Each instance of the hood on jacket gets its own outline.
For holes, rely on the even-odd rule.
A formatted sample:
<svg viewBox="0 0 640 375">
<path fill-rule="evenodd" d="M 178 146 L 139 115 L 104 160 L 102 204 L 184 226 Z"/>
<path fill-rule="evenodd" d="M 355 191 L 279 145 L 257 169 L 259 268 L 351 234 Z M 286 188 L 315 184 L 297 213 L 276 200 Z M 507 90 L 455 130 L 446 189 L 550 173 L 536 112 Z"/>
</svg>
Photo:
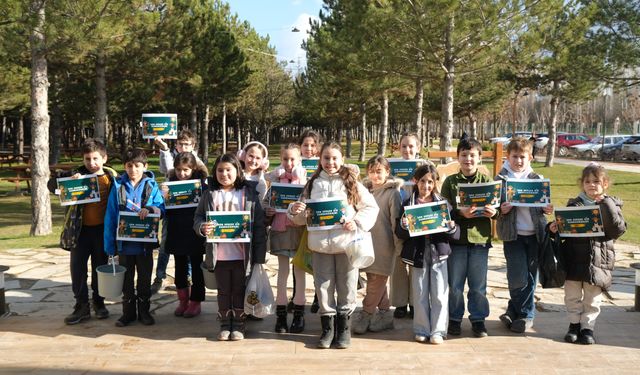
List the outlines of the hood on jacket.
<svg viewBox="0 0 640 375">
<path fill-rule="evenodd" d="M 389 176 L 388 180 L 378 189 L 395 189 L 400 191 L 404 185 L 404 180 L 397 177 Z M 362 183 L 371 193 L 374 189 L 371 180 L 367 177 L 368 178 L 363 179 Z"/>
<path fill-rule="evenodd" d="M 584 205 L 584 202 L 578 197 L 574 197 L 576 198 L 570 198 L 568 201 L 567 206 L 575 206 Z M 606 195 L 604 199 L 608 198 L 612 200 L 617 207 L 622 208 L 624 203 L 620 198 L 615 197 Z"/>
</svg>

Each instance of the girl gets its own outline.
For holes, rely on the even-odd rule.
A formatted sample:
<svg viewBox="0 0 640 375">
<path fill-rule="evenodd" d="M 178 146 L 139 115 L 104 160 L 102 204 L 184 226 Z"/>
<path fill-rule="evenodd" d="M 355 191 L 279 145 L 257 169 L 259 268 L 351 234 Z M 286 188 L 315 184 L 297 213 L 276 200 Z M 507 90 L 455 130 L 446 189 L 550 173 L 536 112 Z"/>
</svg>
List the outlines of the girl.
<svg viewBox="0 0 640 375">
<path fill-rule="evenodd" d="M 217 158 L 212 169 L 212 176 L 209 180 L 209 190 L 203 194 L 194 216 L 194 230 L 203 237 L 210 235 L 214 228 L 214 223 L 206 220 L 206 211 L 251 211 L 251 243 L 207 243 L 204 263 L 206 268 L 214 271 L 218 288 L 218 318 L 220 322 L 220 332 L 217 340 L 240 340 L 244 339 L 245 322 L 244 303 L 245 279 L 249 274 L 253 264 L 264 264 L 266 255 L 266 235 L 264 221 L 264 213 L 255 188 L 256 182 L 245 180 L 240 162 L 234 154 L 224 154 Z"/>
<path fill-rule="evenodd" d="M 308 246 L 313 252 L 312 257 L 315 288 L 319 299 L 322 329 L 322 335 L 318 344 L 318 348 L 329 348 L 334 338 L 334 318 L 337 314 L 336 328 L 336 344 L 338 348 L 348 348 L 350 344 L 350 334 L 349 319 L 356 306 L 356 289 L 359 270 L 351 266 L 345 253 L 346 246 L 353 238 L 352 232 L 357 230 L 369 231 L 374 224 L 378 213 L 378 207 L 372 195 L 357 180 L 351 169 L 345 166 L 341 146 L 333 141 L 322 146 L 320 166 L 307 183 L 302 197 L 314 199 L 333 197 L 343 198 L 347 205 L 344 217 L 343 227 L 339 229 L 308 231 Z M 291 204 L 289 208 L 289 217 L 298 225 L 306 224 L 306 203 L 299 201 Z M 335 296 L 337 289 L 337 303 Z"/>
<path fill-rule="evenodd" d="M 300 333 L 304 331 L 305 285 L 305 271 L 293 265 L 294 276 L 297 281 L 294 285 L 295 292 L 293 300 L 294 317 L 290 329 L 287 326 L 287 280 L 289 273 L 289 263 L 298 248 L 304 227 L 295 225 L 287 218 L 286 213 L 277 213 L 274 208 L 265 203 L 265 212 L 268 219 L 272 217 L 270 236 L 271 254 L 278 256 L 278 272 L 276 306 L 277 321 L 275 328 L 275 333 Z M 300 148 L 297 144 L 291 143 L 282 146 L 280 153 L 281 159 L 281 165 L 266 176 L 271 183 L 306 184 L 306 171 L 300 163 Z"/>
<path fill-rule="evenodd" d="M 414 307 L 414 313 L 413 328 L 415 341 L 422 343 L 428 340 L 433 344 L 441 344 L 446 336 L 448 315 L 448 288 L 447 265 L 446 259 L 451 252 L 448 241 L 450 236 L 459 235 L 459 232 L 453 221 L 449 221 L 449 232 L 413 237 L 409 236 L 407 219 L 404 215 L 404 206 L 428 203 L 438 201 L 448 202 L 438 194 L 436 185 L 439 178 L 436 168 L 429 164 L 421 166 L 415 170 L 413 179 L 415 183 L 413 195 L 404 202 L 401 217 L 400 224 L 396 226 L 396 235 L 405 241 L 402 250 L 402 261 L 413 265 L 412 276 L 412 284 Z"/>
<path fill-rule="evenodd" d="M 400 190 L 404 182 L 402 179 L 390 177 L 391 168 L 388 160 L 379 154 L 370 159 L 367 165 L 368 179 L 363 182 L 364 186 L 372 193 L 380 209 L 377 219 L 371 231 L 374 247 L 375 260 L 373 264 L 364 270 L 367 276 L 366 293 L 363 302 L 363 309 L 354 316 L 353 331 L 357 334 L 363 334 L 368 330 L 375 332 L 393 328 L 393 314 L 390 309 L 390 302 L 388 297 L 386 283 L 394 268 L 395 258 L 399 255 L 402 248 L 402 242 L 394 234 L 396 224 L 399 217 L 402 203 L 400 195 Z"/>
<path fill-rule="evenodd" d="M 179 303 L 173 315 L 189 318 L 199 315 L 201 311 L 201 303 L 205 297 L 205 291 L 203 274 L 200 266 L 204 249 L 204 239 L 196 234 L 193 230 L 193 224 L 195 207 L 183 208 L 170 209 L 166 211 L 165 220 L 167 227 L 167 235 L 165 247 L 168 254 L 173 254 L 175 261 L 175 281 Z M 208 174 L 205 164 L 197 162 L 196 156 L 190 152 L 181 152 L 174 157 L 173 169 L 169 170 L 168 181 L 176 181 L 196 179 L 201 181 L 203 187 Z M 165 201 L 169 194 L 169 187 L 163 184 L 161 188 Z M 192 276 L 192 285 L 189 289 L 188 275 L 189 270 L 189 264 L 191 264 Z"/>
<path fill-rule="evenodd" d="M 261 143 L 256 141 L 253 141 L 246 144 L 244 148 L 238 153 L 238 159 L 242 162 L 243 170 L 243 174 L 245 179 L 257 182 L 256 188 L 261 202 L 266 196 L 267 187 L 265 177 L 265 173 L 269 166 L 268 153 L 266 146 Z"/>
<path fill-rule="evenodd" d="M 574 237 L 561 240 L 560 247 L 560 252 L 566 272 L 565 291 L 565 303 L 570 323 L 568 332 L 565 336 L 565 341 L 572 343 L 579 342 L 583 344 L 595 344 L 593 333 L 596 319 L 600 312 L 602 291 L 610 288 L 612 281 L 612 273 L 615 258 L 614 247 L 615 240 L 624 234 L 626 230 L 626 223 L 621 212 L 622 202 L 614 197 L 608 196 L 606 192 L 610 185 L 610 180 L 604 167 L 596 163 L 592 163 L 583 169 L 581 177 L 579 181 L 582 191 L 577 197 L 569 200 L 567 206 L 580 206 L 597 205 L 600 209 L 605 236 L 601 237 Z M 556 222 L 552 222 L 549 226 L 549 230 L 555 234 L 558 230 Z"/>
</svg>

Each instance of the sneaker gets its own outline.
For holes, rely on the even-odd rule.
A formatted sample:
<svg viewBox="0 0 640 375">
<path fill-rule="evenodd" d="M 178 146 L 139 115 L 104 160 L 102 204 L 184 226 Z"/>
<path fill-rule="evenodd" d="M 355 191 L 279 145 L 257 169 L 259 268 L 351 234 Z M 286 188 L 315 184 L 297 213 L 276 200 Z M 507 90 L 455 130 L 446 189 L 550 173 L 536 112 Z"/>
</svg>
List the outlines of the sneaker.
<svg viewBox="0 0 640 375">
<path fill-rule="evenodd" d="M 580 334 L 580 330 L 581 326 L 580 323 L 570 323 L 569 329 L 564 338 L 565 341 L 569 343 L 576 343 Z"/>
<path fill-rule="evenodd" d="M 499 320 L 505 325 L 507 329 L 511 329 L 511 328 L 513 321 L 512 317 L 507 313 L 505 313 L 499 316 Z"/>
<path fill-rule="evenodd" d="M 77 302 L 74 307 L 74 309 L 72 313 L 66 317 L 65 316 L 64 322 L 68 325 L 74 325 L 79 323 L 83 321 L 90 318 L 90 306 L 88 302 Z"/>
<path fill-rule="evenodd" d="M 371 314 L 363 310 L 361 310 L 356 312 L 353 316 L 352 321 L 352 329 L 355 334 L 362 334 L 366 333 L 369 328 L 373 314 Z"/>
<path fill-rule="evenodd" d="M 582 344 L 587 345 L 591 345 L 596 343 L 593 334 L 593 330 L 589 329 L 583 329 L 580 331 L 579 338 L 579 342 Z"/>
<path fill-rule="evenodd" d="M 456 321 L 450 320 L 447 332 L 450 335 L 457 336 L 461 335 L 461 323 L 460 321 Z"/>
<path fill-rule="evenodd" d="M 109 312 L 106 307 L 104 303 L 104 301 L 94 301 L 92 306 L 94 311 L 94 314 L 97 319 L 105 319 L 109 317 Z"/>
<path fill-rule="evenodd" d="M 484 321 L 479 321 L 477 322 L 473 322 L 472 325 L 472 332 L 474 336 L 479 338 L 486 337 L 488 336 L 487 329 L 486 329 Z"/>
<path fill-rule="evenodd" d="M 394 328 L 393 313 L 391 310 L 380 310 L 372 317 L 371 322 L 369 325 L 369 331 L 374 332 L 380 332 L 385 330 L 389 330 Z"/>
<path fill-rule="evenodd" d="M 161 290 L 162 290 L 164 279 L 156 277 L 153 282 L 150 289 L 151 289 L 151 293 L 152 295 L 157 293 Z"/>
<path fill-rule="evenodd" d="M 443 343 L 444 341 L 444 339 L 442 335 L 436 333 L 431 336 L 429 340 L 431 344 L 435 345 L 439 345 Z"/>
<path fill-rule="evenodd" d="M 424 343 L 426 342 L 428 338 L 424 335 L 417 334 L 414 336 L 414 340 L 419 343 Z"/>
<path fill-rule="evenodd" d="M 396 308 L 394 312 L 394 318 L 399 319 L 405 318 L 407 315 L 407 306 L 402 306 L 400 307 L 396 307 Z"/>
<path fill-rule="evenodd" d="M 513 321 L 511 325 L 510 330 L 515 333 L 523 333 L 528 329 L 532 328 L 533 324 L 533 320 L 531 319 L 525 319 L 521 318 Z"/>
</svg>

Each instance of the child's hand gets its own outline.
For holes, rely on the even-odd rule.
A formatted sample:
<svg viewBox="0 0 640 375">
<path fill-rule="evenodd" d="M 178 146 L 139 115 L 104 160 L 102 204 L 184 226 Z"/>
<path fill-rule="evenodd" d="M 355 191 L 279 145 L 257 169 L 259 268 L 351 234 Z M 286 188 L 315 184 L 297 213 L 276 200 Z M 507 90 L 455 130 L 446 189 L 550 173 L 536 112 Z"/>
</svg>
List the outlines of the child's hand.
<svg viewBox="0 0 640 375">
<path fill-rule="evenodd" d="M 357 227 L 357 225 L 355 221 L 353 220 L 349 220 L 343 224 L 343 228 L 348 231 L 355 231 Z"/>
<path fill-rule="evenodd" d="M 504 214 L 508 214 L 511 210 L 513 207 L 510 202 L 503 202 L 500 206 L 501 213 Z"/>
<path fill-rule="evenodd" d="M 552 204 L 549 204 L 543 208 L 543 212 L 548 215 L 552 214 L 554 209 Z"/>
<path fill-rule="evenodd" d="M 490 205 L 486 205 L 484 208 L 483 212 L 483 216 L 486 217 L 490 218 L 494 216 L 496 212 L 496 208 Z"/>
<path fill-rule="evenodd" d="M 164 183 L 160 185 L 161 193 L 165 199 L 168 199 L 169 197 L 169 187 L 165 184 Z"/>
<path fill-rule="evenodd" d="M 161 138 L 163 137 L 156 137 L 154 140 L 154 144 L 156 144 L 160 149 L 164 151 L 168 151 L 169 149 L 168 144 Z"/>
<path fill-rule="evenodd" d="M 456 226 L 456 224 L 454 220 L 451 220 L 447 223 L 450 229 L 454 229 Z"/>
<path fill-rule="evenodd" d="M 265 210 L 265 215 L 268 217 L 274 216 L 276 213 L 276 212 L 275 208 L 271 207 L 266 207 Z"/>
<path fill-rule="evenodd" d="M 402 228 L 406 229 L 407 227 L 408 229 L 408 221 L 406 217 L 404 216 L 402 216 L 401 220 L 401 224 Z"/>
<path fill-rule="evenodd" d="M 208 237 L 210 235 L 214 228 L 214 226 L 213 222 L 206 222 L 201 225 L 200 230 L 203 235 Z"/>
<path fill-rule="evenodd" d="M 82 175 L 80 173 L 76 173 L 70 177 L 73 179 L 79 179 Z"/>
<path fill-rule="evenodd" d="M 556 233 L 558 232 L 557 222 L 551 222 L 548 227 L 551 232 L 555 234 Z"/>
<path fill-rule="evenodd" d="M 306 204 L 303 202 L 297 201 L 293 203 L 292 204 L 289 209 L 292 215 L 297 215 L 304 211 L 306 207 Z"/>
<path fill-rule="evenodd" d="M 149 209 L 145 208 L 143 208 L 137 213 L 139 214 L 139 218 L 143 220 L 146 218 L 149 213 Z"/>
<path fill-rule="evenodd" d="M 464 207 L 459 209 L 461 215 L 464 217 L 469 219 L 475 217 L 476 208 L 474 207 Z"/>
</svg>

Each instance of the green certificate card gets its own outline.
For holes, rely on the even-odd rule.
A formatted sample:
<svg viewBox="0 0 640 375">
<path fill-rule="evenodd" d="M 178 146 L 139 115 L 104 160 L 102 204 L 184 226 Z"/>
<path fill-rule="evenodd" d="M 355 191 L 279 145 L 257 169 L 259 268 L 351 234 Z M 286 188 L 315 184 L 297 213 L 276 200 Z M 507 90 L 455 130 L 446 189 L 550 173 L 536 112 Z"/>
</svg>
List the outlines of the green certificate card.
<svg viewBox="0 0 640 375">
<path fill-rule="evenodd" d="M 207 239 L 207 242 L 236 242 L 245 243 L 251 241 L 251 211 L 206 211 L 206 221 L 214 223 L 214 229 Z"/>
<path fill-rule="evenodd" d="M 160 219 L 160 214 L 148 214 L 144 220 L 139 218 L 138 213 L 132 212 L 120 211 L 118 221 L 118 226 L 116 239 L 120 241 L 147 242 L 158 242 L 158 231 Z"/>
<path fill-rule="evenodd" d="M 308 231 L 328 230 L 333 229 L 342 228 L 343 219 L 346 214 L 347 201 L 340 197 L 338 198 L 332 198 L 310 199 L 306 200 L 306 210 L 307 227 Z"/>
<path fill-rule="evenodd" d="M 458 208 L 469 207 L 477 207 L 481 208 L 487 205 L 494 207 L 499 207 L 501 198 L 502 182 L 500 181 L 496 181 L 492 182 L 467 184 L 466 183 L 458 184 L 458 194 L 456 198 Z"/>
<path fill-rule="evenodd" d="M 313 174 L 317 169 L 319 165 L 319 158 L 315 157 L 313 158 L 302 158 L 301 161 L 302 166 L 306 169 L 307 173 L 307 178 L 311 177 Z"/>
<path fill-rule="evenodd" d="M 605 235 L 601 216 L 600 206 L 594 205 L 592 206 L 585 206 L 558 208 L 555 209 L 555 217 L 560 237 L 599 237 Z"/>
<path fill-rule="evenodd" d="M 448 206 L 446 201 L 440 201 L 410 206 L 406 206 L 404 216 L 406 217 L 408 225 L 408 230 L 411 237 L 421 236 L 427 234 L 450 231 L 450 227 L 448 225 L 451 220 Z"/>
<path fill-rule="evenodd" d="M 288 208 L 289 204 L 298 201 L 305 185 L 299 184 L 276 183 L 272 183 L 270 188 L 269 199 L 269 206 L 275 208 L 277 212 L 286 213 Z"/>
<path fill-rule="evenodd" d="M 550 179 L 507 179 L 505 188 L 506 194 L 506 201 L 511 203 L 513 206 L 536 207 L 545 207 L 551 202 L 550 191 Z"/>
<path fill-rule="evenodd" d="M 388 160 L 390 164 L 391 170 L 391 175 L 402 179 L 405 181 L 405 185 L 412 185 L 414 184 L 412 180 L 415 169 L 423 164 L 424 164 L 424 160 L 420 159 L 408 160 L 400 158 L 389 158 Z"/>
<path fill-rule="evenodd" d="M 62 207 L 63 206 L 82 204 L 100 201 L 100 195 L 97 175 L 93 174 L 80 176 L 80 178 L 74 179 L 70 177 L 57 179 L 58 188 L 55 193 L 59 196 Z"/>
<path fill-rule="evenodd" d="M 150 114 L 142 114 L 142 133 L 143 139 L 152 139 L 159 136 L 163 137 L 165 139 L 177 139 L 177 114 Z"/>
<path fill-rule="evenodd" d="M 165 209 L 172 209 L 192 207 L 197 207 L 198 204 L 202 195 L 202 187 L 201 181 L 197 179 L 191 180 L 175 181 L 162 183 L 162 186 L 167 186 L 169 194 L 164 196 L 165 200 Z"/>
</svg>

